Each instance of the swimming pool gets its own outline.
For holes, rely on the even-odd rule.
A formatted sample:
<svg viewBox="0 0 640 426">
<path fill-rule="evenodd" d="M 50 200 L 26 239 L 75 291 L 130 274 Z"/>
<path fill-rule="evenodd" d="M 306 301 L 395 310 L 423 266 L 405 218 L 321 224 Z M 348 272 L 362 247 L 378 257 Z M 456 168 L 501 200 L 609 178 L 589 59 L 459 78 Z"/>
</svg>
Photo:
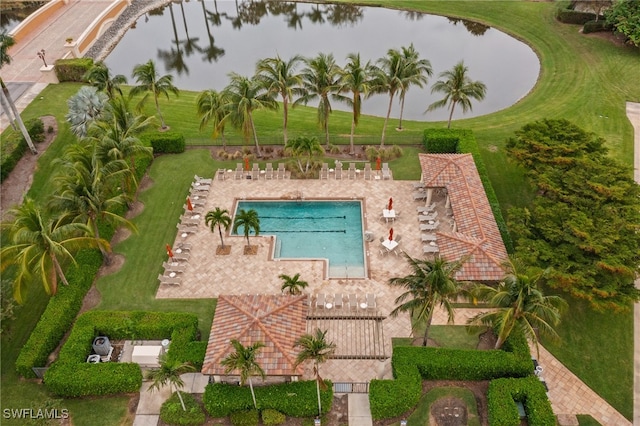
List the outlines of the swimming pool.
<svg viewBox="0 0 640 426">
<path fill-rule="evenodd" d="M 366 277 L 366 270 L 364 252 L 362 212 L 361 201 L 290 201 L 252 200 L 238 202 L 236 211 L 252 209 L 257 211 L 260 222 L 260 235 L 274 235 L 276 239 L 274 251 L 274 258 L 286 259 L 315 258 L 328 258 L 328 273 L 330 278 Z"/>
</svg>

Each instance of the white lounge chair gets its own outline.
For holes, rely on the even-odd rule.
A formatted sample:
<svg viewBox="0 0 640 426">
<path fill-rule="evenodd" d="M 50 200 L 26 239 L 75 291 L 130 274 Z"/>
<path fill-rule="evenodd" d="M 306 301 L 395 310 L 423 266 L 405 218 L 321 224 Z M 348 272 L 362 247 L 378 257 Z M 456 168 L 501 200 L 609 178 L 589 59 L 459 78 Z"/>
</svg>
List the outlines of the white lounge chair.
<svg viewBox="0 0 640 426">
<path fill-rule="evenodd" d="M 367 180 L 371 180 L 371 167 L 370 163 L 365 163 L 364 172 L 364 179 Z"/>
<path fill-rule="evenodd" d="M 319 174 L 319 178 L 322 180 L 323 179 L 328 179 L 329 170 L 328 169 L 328 163 L 323 163 Z"/>
<path fill-rule="evenodd" d="M 430 233 L 422 233 L 421 235 L 421 239 L 423 242 L 436 241 L 437 241 L 437 237 L 436 234 Z"/>
<path fill-rule="evenodd" d="M 337 180 L 341 180 L 342 178 L 342 163 L 336 162 L 335 175 L 335 179 Z"/>
<path fill-rule="evenodd" d="M 423 244 L 423 253 L 426 254 L 434 254 L 439 252 L 439 247 L 436 245 L 425 244 L 424 246 Z"/>
<path fill-rule="evenodd" d="M 190 258 L 190 253 L 177 253 L 173 252 L 174 256 L 171 258 L 175 261 L 188 261 Z"/>
<path fill-rule="evenodd" d="M 416 208 L 417 212 L 420 213 L 428 213 L 433 211 L 436 207 L 436 203 L 434 201 L 431 205 L 427 206 L 420 206 Z"/>
<path fill-rule="evenodd" d="M 343 306 L 343 295 L 340 293 L 338 293 L 334 295 L 334 307 L 337 309 L 341 309 Z"/>
<path fill-rule="evenodd" d="M 173 272 L 182 273 L 186 270 L 184 264 L 180 264 L 177 262 L 163 262 L 163 266 L 165 270 L 165 272 Z"/>
<path fill-rule="evenodd" d="M 432 231 L 436 230 L 439 226 L 440 222 L 436 220 L 435 223 L 431 224 L 420 224 L 420 230 L 423 231 Z"/>
<path fill-rule="evenodd" d="M 417 191 L 419 192 L 414 192 L 412 195 L 414 200 L 423 200 L 427 198 L 427 194 L 426 191 Z"/>
<path fill-rule="evenodd" d="M 358 302 L 356 294 L 349 294 L 348 299 L 349 297 L 349 308 L 352 309 L 357 309 L 358 307 Z"/>
<path fill-rule="evenodd" d="M 382 178 L 383 180 L 387 180 L 391 179 L 391 172 L 389 168 L 388 163 L 383 163 L 382 166 Z"/>
<path fill-rule="evenodd" d="M 355 180 L 356 178 L 356 170 L 355 163 L 350 163 L 349 165 L 348 174 L 348 178 L 351 180 Z"/>
<path fill-rule="evenodd" d="M 170 277 L 159 274 L 158 278 L 161 284 L 170 285 L 180 285 L 181 283 L 181 278 L 177 277 Z"/>
<path fill-rule="evenodd" d="M 427 221 L 431 221 L 435 220 L 438 216 L 438 212 L 434 212 L 429 214 L 423 215 L 418 215 L 418 220 L 421 222 Z"/>
<path fill-rule="evenodd" d="M 286 173 L 285 164 L 283 163 L 279 163 L 278 165 L 277 174 L 277 178 L 280 179 L 285 179 L 286 177 Z"/>
<path fill-rule="evenodd" d="M 376 307 L 376 296 L 373 294 L 366 294 L 366 308 L 369 309 L 375 309 Z"/>
<path fill-rule="evenodd" d="M 265 178 L 266 180 L 270 180 L 273 179 L 274 172 L 273 165 L 272 163 L 266 163 L 265 174 Z"/>
<path fill-rule="evenodd" d="M 194 176 L 195 181 L 200 183 L 201 184 L 211 184 L 213 180 L 213 179 L 208 178 L 204 178 L 197 175 Z"/>
<path fill-rule="evenodd" d="M 315 307 L 318 309 L 324 309 L 325 307 L 326 301 L 325 294 L 323 293 L 321 293 L 316 296 L 316 298 Z"/>
</svg>

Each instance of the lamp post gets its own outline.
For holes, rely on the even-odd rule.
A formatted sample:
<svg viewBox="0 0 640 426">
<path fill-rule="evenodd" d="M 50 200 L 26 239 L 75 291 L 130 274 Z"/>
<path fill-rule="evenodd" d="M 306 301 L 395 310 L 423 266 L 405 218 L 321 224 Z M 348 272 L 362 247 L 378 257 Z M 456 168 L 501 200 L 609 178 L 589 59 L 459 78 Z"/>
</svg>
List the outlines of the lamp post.
<svg viewBox="0 0 640 426">
<path fill-rule="evenodd" d="M 43 60 L 44 66 L 47 67 L 47 64 L 45 58 L 45 50 L 43 49 L 41 49 L 37 54 L 38 57 Z"/>
</svg>

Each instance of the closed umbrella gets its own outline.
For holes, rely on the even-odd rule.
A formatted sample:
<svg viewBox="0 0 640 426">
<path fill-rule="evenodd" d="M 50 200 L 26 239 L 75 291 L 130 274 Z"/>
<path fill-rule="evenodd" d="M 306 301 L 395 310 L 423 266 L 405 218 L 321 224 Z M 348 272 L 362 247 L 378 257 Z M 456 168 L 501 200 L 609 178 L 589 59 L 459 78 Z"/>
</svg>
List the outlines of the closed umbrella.
<svg viewBox="0 0 640 426">
<path fill-rule="evenodd" d="M 389 235 L 389 241 L 392 241 L 393 239 L 393 228 L 390 228 Z"/>
<path fill-rule="evenodd" d="M 390 198 L 388 204 L 388 210 L 392 210 L 392 205 L 393 201 L 391 197 Z"/>
<path fill-rule="evenodd" d="M 187 197 L 187 208 L 190 212 L 191 211 L 193 210 L 193 206 L 189 197 Z"/>
<path fill-rule="evenodd" d="M 248 157 L 245 157 L 244 160 L 244 165 L 245 171 L 248 171 L 249 169 L 249 161 Z"/>
<path fill-rule="evenodd" d="M 166 244 L 166 250 L 169 257 L 169 258 L 173 258 L 173 253 L 171 248 L 169 244 Z"/>
<path fill-rule="evenodd" d="M 380 170 L 381 168 L 381 159 L 379 156 L 376 160 L 376 170 Z"/>
</svg>

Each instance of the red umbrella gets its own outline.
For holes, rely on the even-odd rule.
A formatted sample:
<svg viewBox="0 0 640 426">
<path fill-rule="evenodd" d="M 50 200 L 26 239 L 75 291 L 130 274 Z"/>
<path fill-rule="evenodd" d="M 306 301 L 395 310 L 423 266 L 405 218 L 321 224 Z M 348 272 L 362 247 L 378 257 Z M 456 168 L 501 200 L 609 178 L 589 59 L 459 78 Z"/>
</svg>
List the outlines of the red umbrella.
<svg viewBox="0 0 640 426">
<path fill-rule="evenodd" d="M 393 239 L 393 228 L 390 228 L 389 235 L 389 241 L 392 241 Z"/>
<path fill-rule="evenodd" d="M 170 258 L 173 258 L 173 253 L 171 248 L 169 244 L 166 244 L 166 249 L 167 253 Z"/>
<path fill-rule="evenodd" d="M 245 171 L 248 171 L 249 169 L 249 161 L 248 157 L 245 157 L 244 160 L 244 165 Z"/>
<path fill-rule="evenodd" d="M 187 197 L 187 208 L 190 212 L 191 211 L 193 210 L 193 206 L 189 197 Z"/>
<path fill-rule="evenodd" d="M 381 168 L 381 159 L 379 156 L 376 160 L 376 170 L 380 170 Z"/>
<path fill-rule="evenodd" d="M 392 210 L 392 205 L 393 201 L 391 197 L 390 198 L 388 204 L 388 210 Z"/>
</svg>

